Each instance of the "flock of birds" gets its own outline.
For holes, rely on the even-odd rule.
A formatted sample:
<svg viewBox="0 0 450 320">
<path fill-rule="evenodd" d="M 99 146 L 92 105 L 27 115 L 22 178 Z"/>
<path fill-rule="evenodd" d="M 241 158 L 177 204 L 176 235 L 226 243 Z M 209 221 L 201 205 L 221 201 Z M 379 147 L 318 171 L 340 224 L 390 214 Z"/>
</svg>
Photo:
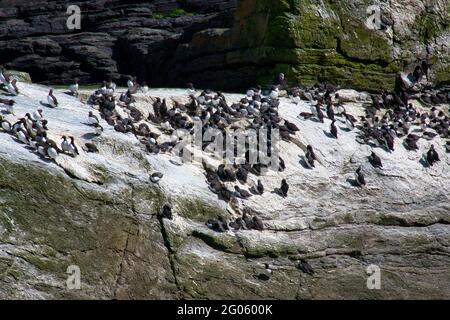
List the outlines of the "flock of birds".
<svg viewBox="0 0 450 320">
<path fill-rule="evenodd" d="M 169 104 L 166 99 L 156 98 L 147 116 L 136 107 L 134 94 L 140 91 L 147 94 L 148 88 L 145 84 L 139 85 L 134 77 L 127 81 L 127 90 L 116 98 L 116 86 L 110 78 L 89 96 L 87 103 L 94 108 L 87 115 L 88 122 L 98 137 L 104 131 L 95 109 L 101 118 L 117 132 L 134 134 L 150 154 L 170 152 L 183 138 L 176 134 L 179 128 L 192 133 L 196 122 L 201 122 L 203 134 L 209 129 L 220 130 L 225 138 L 227 129 L 266 129 L 269 136 L 262 143 L 267 144 L 267 156 L 271 156 L 272 147 L 271 132 L 277 129 L 282 140 L 289 142 L 299 130 L 297 126 L 279 115 L 279 85 L 264 91 L 259 87 L 249 89 L 241 100 L 230 104 L 222 93 L 207 89 L 198 94 L 192 83 L 187 86 L 189 102 L 184 104 L 173 100 Z M 417 140 L 422 139 L 431 140 L 438 135 L 446 142 L 445 149 L 450 152 L 449 128 L 450 122 L 448 116 L 433 105 L 450 103 L 450 92 L 443 90 L 410 94 L 409 89 L 399 85 L 392 94 L 372 95 L 372 102 L 364 105 L 366 114 L 358 119 L 348 113 L 335 87 L 331 85 L 319 84 L 309 88 L 294 87 L 288 90 L 293 103 L 298 104 L 303 100 L 309 102 L 312 110 L 298 114 L 299 119 L 323 122 L 325 118 L 332 120 L 327 137 L 338 140 L 340 134 L 336 122 L 344 123 L 346 131 L 358 130 L 357 142 L 381 148 L 389 152 L 394 150 L 394 138 L 403 138 L 403 144 L 407 150 L 417 150 Z M 262 195 L 266 190 L 260 179 L 246 190 L 238 185 L 250 185 L 249 174 L 260 178 L 269 168 L 268 164 L 251 162 L 248 150 L 243 163 L 226 166 L 222 164 L 216 168 L 203 160 L 206 180 L 211 191 L 235 208 L 240 200 L 245 200 L 256 195 Z M 20 142 L 35 150 L 42 157 L 55 160 L 61 153 L 76 157 L 79 153 L 73 137 L 62 136 L 60 145 L 47 137 L 48 123 L 44 118 L 42 109 L 37 109 L 12 124 L 0 116 L 1 127 L 3 131 L 12 135 Z M 224 232 L 230 228 L 264 230 L 261 218 L 244 210 L 242 216 L 231 222 L 223 217 L 207 221 L 208 227 L 218 232 Z M 18 95 L 17 80 L 9 78 L 4 69 L 0 67 L 0 88 L 12 96 Z M 316 156 L 312 145 L 307 145 L 302 164 L 312 170 L 315 166 Z M 441 159 L 432 144 L 422 161 L 425 166 L 432 166 Z M 412 76 L 414 82 L 418 84 L 428 71 L 423 64 L 417 67 Z M 290 184 L 283 178 L 279 187 L 272 191 L 282 197 L 287 197 Z M 430 108 L 430 112 L 419 112 L 410 104 L 409 99 L 417 99 Z M 354 185 L 362 187 L 367 184 L 360 166 L 355 173 Z M 380 158 L 373 150 L 368 159 L 369 163 L 376 168 L 384 167 Z M 5 108 L 4 112 L 14 114 L 14 99 L 0 99 Z M 58 108 L 58 101 L 50 89 L 45 107 Z M 162 208 L 160 216 L 171 219 L 173 215 L 169 204 Z M 71 95 L 78 96 L 79 85 L 77 80 L 69 88 Z M 163 173 L 155 172 L 150 177 L 151 182 L 158 183 L 163 177 Z M 94 143 L 85 143 L 86 152 L 99 152 Z M 285 171 L 285 161 L 279 156 L 279 171 Z M 202 145 L 202 151 L 208 151 L 213 141 Z M 150 124 L 159 130 L 152 130 Z"/>
<path fill-rule="evenodd" d="M 75 157 L 79 154 L 73 135 L 68 137 L 64 136 L 61 137 L 62 141 L 59 145 L 47 136 L 48 128 L 48 122 L 43 115 L 43 109 L 39 108 L 32 113 L 26 113 L 24 117 L 20 118 L 15 122 L 11 123 L 0 115 L 0 125 L 3 131 L 11 135 L 20 143 L 27 145 L 27 147 L 37 152 L 37 154 L 43 158 L 50 160 L 55 160 L 59 154 L 66 154 Z M 16 79 L 12 79 L 8 76 L 3 67 L 0 67 L 0 89 L 4 90 L 9 96 L 17 96 L 19 92 Z M 12 99 L 8 99 L 0 98 L 0 104 L 5 105 L 5 113 L 14 115 L 14 105 L 17 103 Z M 47 98 L 47 102 L 46 106 L 54 108 L 58 107 L 58 102 L 56 98 L 53 94 L 53 90 L 50 90 Z"/>
</svg>

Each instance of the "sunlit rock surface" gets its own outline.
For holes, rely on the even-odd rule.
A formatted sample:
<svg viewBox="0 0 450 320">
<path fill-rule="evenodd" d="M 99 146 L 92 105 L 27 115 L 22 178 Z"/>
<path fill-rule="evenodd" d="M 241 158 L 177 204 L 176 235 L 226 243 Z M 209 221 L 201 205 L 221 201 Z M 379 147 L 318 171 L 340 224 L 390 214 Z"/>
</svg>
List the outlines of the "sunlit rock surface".
<svg viewBox="0 0 450 320">
<path fill-rule="evenodd" d="M 39 103 L 46 100 L 48 87 L 19 82 L 20 95 L 16 97 L 15 115 L 5 115 L 11 122 L 40 107 L 49 123 L 49 136 L 59 143 L 61 135 L 74 136 L 81 154 L 76 159 L 61 154 L 56 162 L 45 161 L 4 132 L 0 132 L 0 298 L 76 298 L 91 299 L 186 298 L 263 299 L 448 298 L 450 294 L 450 200 L 450 158 L 443 148 L 445 143 L 437 136 L 432 142 L 420 139 L 418 152 L 407 152 L 397 139 L 393 153 L 375 149 L 383 162 L 383 170 L 374 169 L 366 160 L 372 149 L 355 141 L 356 131 L 346 133 L 338 121 L 339 140 L 331 139 L 324 133 L 329 131 L 329 119 L 323 123 L 301 120 L 296 115 L 311 108 L 305 101 L 296 106 L 287 98 L 281 98 L 280 115 L 300 127 L 292 143 L 281 141 L 280 152 L 287 165 L 284 173 L 270 171 L 261 178 L 266 191 L 262 196 L 254 196 L 231 208 L 208 189 L 201 164 L 188 162 L 180 166 L 171 163 L 171 154 L 149 155 L 133 134 L 117 133 L 101 119 L 105 131 L 101 137 L 93 137 L 93 128 L 87 125 L 87 113 L 94 109 L 61 91 L 55 94 L 61 105 L 55 109 L 45 108 Z M 263 219 L 266 231 L 246 230 L 217 233 L 207 228 L 205 221 L 220 214 L 232 219 L 239 217 L 244 207 Z M 155 96 L 187 101 L 185 89 L 154 89 L 146 95 L 138 94 L 136 106 L 146 115 Z M 69 290 L 66 285 L 66 271 L 69 265 L 78 265 L 81 271 L 81 290 Z M 299 162 L 307 144 L 313 144 L 318 160 L 315 170 L 305 169 Z M 381 269 L 381 290 L 367 289 L 367 267 L 373 263 Z M 442 161 L 430 168 L 424 168 L 419 161 L 433 142 Z M 348 181 L 361 164 L 368 185 L 364 188 L 354 188 Z M 156 215 L 164 203 L 172 203 L 174 220 L 158 219 Z M 285 177 L 290 185 L 288 197 L 282 198 L 272 192 L 280 183 Z M 360 102 L 346 104 L 347 111 L 355 116 L 364 114 Z M 99 154 L 86 153 L 81 147 L 88 141 L 96 143 Z M 165 174 L 159 184 L 150 183 L 148 176 L 156 170 Z M 307 261 L 314 271 L 313 276 L 302 272 L 298 267 L 300 261 Z M 348 92 L 349 100 L 357 101 L 362 94 Z M 227 94 L 228 101 L 238 100 L 243 95 Z M 257 177 L 250 175 L 247 189 L 257 182 Z"/>
</svg>

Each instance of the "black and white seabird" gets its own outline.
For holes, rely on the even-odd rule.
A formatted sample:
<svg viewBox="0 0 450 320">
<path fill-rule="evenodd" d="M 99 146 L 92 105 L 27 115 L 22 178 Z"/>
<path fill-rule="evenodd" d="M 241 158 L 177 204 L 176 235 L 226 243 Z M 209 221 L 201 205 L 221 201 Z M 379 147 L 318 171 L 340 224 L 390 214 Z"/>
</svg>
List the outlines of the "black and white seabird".
<svg viewBox="0 0 450 320">
<path fill-rule="evenodd" d="M 70 136 L 69 139 L 70 139 L 69 148 L 69 154 L 75 157 L 75 156 L 79 155 L 79 153 L 74 141 L 74 137 L 72 136 Z"/>
<path fill-rule="evenodd" d="M 34 120 L 39 121 L 43 119 L 42 110 L 43 109 L 37 109 L 35 112 L 34 111 L 32 116 Z"/>
<path fill-rule="evenodd" d="M 54 95 L 53 94 L 53 89 L 50 89 L 47 97 L 47 101 L 48 105 L 54 108 L 58 106 L 58 101 Z"/>
<path fill-rule="evenodd" d="M 308 145 L 307 147 L 307 151 L 305 155 L 305 162 L 308 167 L 311 168 L 315 167 L 314 162 L 316 160 L 317 160 L 316 156 L 311 145 Z"/>
<path fill-rule="evenodd" d="M 382 162 L 378 155 L 374 154 L 376 153 L 372 151 L 371 155 L 368 157 L 369 161 L 373 167 L 377 168 L 381 168 L 383 167 Z"/>
<path fill-rule="evenodd" d="M 261 196 L 264 192 L 264 187 L 260 179 L 259 181 L 258 179 L 257 184 L 257 190 Z"/>
<path fill-rule="evenodd" d="M 103 127 L 98 123 L 94 123 L 93 128 L 94 126 L 94 133 L 96 136 L 100 136 L 103 132 Z"/>
<path fill-rule="evenodd" d="M 316 113 L 317 117 L 322 124 L 324 121 L 324 115 L 320 107 L 320 104 L 317 104 L 316 107 Z"/>
<path fill-rule="evenodd" d="M 61 149 L 64 153 L 69 154 L 70 154 L 70 144 L 67 140 L 67 137 L 66 136 L 62 136 L 63 141 L 61 143 Z"/>
<path fill-rule="evenodd" d="M 79 82 L 78 78 L 75 78 L 75 79 L 73 84 L 69 86 L 70 93 L 74 96 L 78 96 L 79 83 L 77 82 Z"/>
<path fill-rule="evenodd" d="M 1 103 L 5 106 L 6 110 L 7 113 L 15 115 L 14 114 L 14 106 L 16 102 L 14 100 L 10 99 L 0 99 L 0 103 Z"/>
<path fill-rule="evenodd" d="M 158 183 L 163 177 L 163 173 L 159 172 L 155 172 L 151 174 L 150 178 L 151 182 L 156 183 Z"/>
<path fill-rule="evenodd" d="M 1 127 L 4 131 L 9 133 L 10 132 L 12 131 L 12 124 L 8 121 L 5 119 L 0 115 L 0 121 Z"/>
<path fill-rule="evenodd" d="M 338 138 L 338 134 L 337 127 L 335 125 L 336 120 L 333 120 L 330 126 L 330 132 L 333 137 L 337 139 Z"/>
<path fill-rule="evenodd" d="M 89 111 L 88 118 L 88 123 L 91 125 L 98 124 L 99 122 L 98 116 L 94 115 L 92 111 Z"/>
<path fill-rule="evenodd" d="M 356 171 L 356 181 L 357 185 L 361 187 L 366 185 L 365 177 L 361 171 L 361 165 Z"/>
<path fill-rule="evenodd" d="M 6 71 L 3 66 L 0 66 L 0 86 L 7 86 L 9 82 L 9 78 L 6 73 Z"/>
<path fill-rule="evenodd" d="M 282 179 L 280 191 L 282 196 L 285 197 L 287 197 L 288 192 L 289 188 L 289 186 L 286 180 L 287 179 Z"/>
<path fill-rule="evenodd" d="M 251 197 L 252 196 L 251 193 L 246 190 L 242 189 L 238 186 L 237 185 L 234 187 L 235 191 L 236 197 L 244 199 L 247 199 Z"/>
<path fill-rule="evenodd" d="M 297 266 L 298 269 L 302 271 L 302 272 L 307 274 L 311 276 L 314 275 L 314 271 L 312 267 L 310 265 L 306 260 L 301 259 L 298 263 Z"/>
<path fill-rule="evenodd" d="M 354 122 L 355 119 L 351 116 L 346 113 L 343 113 L 345 117 L 345 124 L 348 131 L 352 131 L 354 128 L 355 127 Z"/>
<path fill-rule="evenodd" d="M 438 153 L 435 150 L 434 145 L 431 145 L 431 146 L 426 155 L 426 160 L 429 165 L 432 166 L 437 162 L 440 161 Z"/>
<path fill-rule="evenodd" d="M 17 95 L 19 94 L 19 90 L 16 84 L 17 84 L 17 80 L 15 79 L 14 79 L 8 83 L 7 88 L 8 92 L 13 95 Z"/>
<path fill-rule="evenodd" d="M 90 153 L 98 153 L 99 150 L 98 149 L 95 144 L 91 143 L 85 143 L 85 144 L 86 149 L 84 150 Z"/>
</svg>

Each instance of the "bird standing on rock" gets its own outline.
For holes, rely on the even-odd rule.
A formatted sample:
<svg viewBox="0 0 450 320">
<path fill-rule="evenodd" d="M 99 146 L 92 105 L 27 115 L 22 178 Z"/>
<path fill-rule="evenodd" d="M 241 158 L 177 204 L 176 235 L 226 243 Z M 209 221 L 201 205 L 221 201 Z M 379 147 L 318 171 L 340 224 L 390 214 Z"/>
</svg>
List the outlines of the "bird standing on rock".
<svg viewBox="0 0 450 320">
<path fill-rule="evenodd" d="M 79 82 L 78 78 L 75 78 L 74 84 L 70 85 L 69 87 L 70 93 L 74 96 L 78 96 L 78 92 L 79 86 L 78 82 Z"/>
<path fill-rule="evenodd" d="M 361 171 L 361 165 L 356 171 L 356 181 L 357 185 L 361 187 L 366 185 L 365 177 Z"/>
<path fill-rule="evenodd" d="M 258 180 L 257 185 L 257 190 L 261 196 L 264 192 L 264 187 L 261 181 L 262 180 Z"/>
<path fill-rule="evenodd" d="M 287 197 L 288 192 L 289 188 L 289 186 L 286 180 L 287 179 L 283 179 L 281 185 L 280 191 L 282 196 L 285 197 Z"/>
<path fill-rule="evenodd" d="M 16 84 L 18 80 L 14 79 L 12 81 L 11 80 L 7 86 L 7 89 L 9 93 L 13 95 L 17 95 L 19 94 L 19 90 Z"/>
<path fill-rule="evenodd" d="M 426 160 L 429 165 L 432 166 L 437 162 L 440 161 L 438 153 L 435 151 L 434 146 L 435 145 L 431 145 L 431 146 L 426 155 Z"/>
<path fill-rule="evenodd" d="M 382 168 L 383 166 L 381 160 L 378 155 L 374 154 L 376 153 L 372 151 L 371 155 L 368 158 L 370 163 L 371 163 L 373 167 L 378 168 Z"/>
<path fill-rule="evenodd" d="M 163 175 L 163 173 L 159 172 L 155 172 L 151 174 L 150 178 L 151 182 L 156 183 L 157 183 L 162 179 Z"/>
<path fill-rule="evenodd" d="M 5 119 L 0 115 L 0 121 L 1 127 L 4 131 L 9 133 L 12 129 L 12 124 L 8 121 Z"/>
<path fill-rule="evenodd" d="M 99 122 L 99 121 L 98 117 L 94 115 L 92 111 L 89 111 L 88 118 L 88 123 L 91 125 L 98 124 Z"/>
<path fill-rule="evenodd" d="M 103 132 L 103 127 L 98 123 L 94 123 L 93 128 L 94 126 L 94 133 L 96 136 L 100 136 Z"/>
<path fill-rule="evenodd" d="M 6 108 L 6 112 L 14 115 L 14 106 L 15 102 L 14 100 L 0 99 L 0 103 L 4 104 Z"/>
<path fill-rule="evenodd" d="M 333 120 L 330 126 L 330 132 L 332 136 L 336 139 L 338 139 L 338 135 L 337 128 L 335 125 L 336 120 Z"/>
<path fill-rule="evenodd" d="M 308 167 L 311 168 L 315 167 L 314 162 L 316 160 L 317 160 L 316 156 L 311 145 L 308 145 L 307 147 L 307 151 L 305 155 L 305 161 Z"/>
<path fill-rule="evenodd" d="M 9 78 L 6 73 L 6 71 L 3 66 L 0 66 L 0 86 L 6 86 L 9 82 Z"/>
<path fill-rule="evenodd" d="M 63 141 L 61 143 L 61 148 L 64 153 L 70 154 L 70 144 L 67 140 L 67 137 L 66 136 L 62 136 Z"/>
<path fill-rule="evenodd" d="M 39 121 L 43 119 L 42 110 L 43 109 L 37 109 L 34 113 L 33 111 L 33 115 L 32 115 L 34 119 L 34 120 Z"/>
<path fill-rule="evenodd" d="M 56 108 L 58 105 L 58 101 L 54 95 L 53 94 L 53 89 L 50 89 L 47 97 L 47 101 L 48 105 L 54 108 Z"/>
<path fill-rule="evenodd" d="M 79 153 L 74 141 L 74 137 L 72 136 L 68 138 L 70 138 L 69 149 L 69 151 L 70 155 L 74 157 L 78 155 L 79 155 Z"/>
<path fill-rule="evenodd" d="M 84 150 L 90 153 L 98 153 L 99 150 L 98 149 L 95 144 L 91 143 L 85 143 L 85 144 L 86 149 Z"/>
</svg>

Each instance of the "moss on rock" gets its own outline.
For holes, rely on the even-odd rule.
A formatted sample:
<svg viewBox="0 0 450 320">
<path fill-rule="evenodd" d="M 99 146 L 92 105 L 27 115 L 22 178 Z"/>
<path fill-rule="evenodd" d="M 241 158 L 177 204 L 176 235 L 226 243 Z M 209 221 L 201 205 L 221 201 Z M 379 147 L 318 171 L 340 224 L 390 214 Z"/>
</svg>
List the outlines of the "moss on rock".
<svg viewBox="0 0 450 320">
<path fill-rule="evenodd" d="M 168 258 L 156 218 L 140 219 L 137 213 L 155 216 L 153 205 L 141 206 L 136 210 L 135 204 L 155 194 L 141 190 L 153 190 L 144 185 L 136 188 L 125 185 L 118 189 L 95 187 L 70 179 L 62 173 L 52 172 L 35 165 L 26 166 L 1 159 L 0 174 L 0 211 L 2 215 L 0 221 L 0 241 L 11 245 L 13 251 L 8 252 L 22 263 L 18 268 L 20 276 L 38 293 L 61 298 L 114 298 L 120 293 L 124 298 L 167 297 L 174 292 Z M 76 265 L 80 267 L 82 279 L 82 290 L 76 291 L 67 290 L 65 283 L 67 277 L 66 270 L 69 265 Z M 0 277 L 1 287 L 13 276 L 8 270 L 8 263 L 4 267 L 0 262 L 0 274 L 6 271 L 7 275 L 4 280 Z M 12 292 L 10 297 L 20 297 L 20 292 L 14 292 L 14 287 L 10 284 Z M 31 277 L 31 272 L 36 272 L 42 277 L 36 279 Z M 52 283 L 44 284 L 42 279 L 52 277 Z M 147 270 L 151 266 L 153 274 L 149 276 Z M 121 280 L 125 282 L 126 286 L 120 285 Z M 129 285 L 134 290 L 127 290 Z"/>
</svg>

